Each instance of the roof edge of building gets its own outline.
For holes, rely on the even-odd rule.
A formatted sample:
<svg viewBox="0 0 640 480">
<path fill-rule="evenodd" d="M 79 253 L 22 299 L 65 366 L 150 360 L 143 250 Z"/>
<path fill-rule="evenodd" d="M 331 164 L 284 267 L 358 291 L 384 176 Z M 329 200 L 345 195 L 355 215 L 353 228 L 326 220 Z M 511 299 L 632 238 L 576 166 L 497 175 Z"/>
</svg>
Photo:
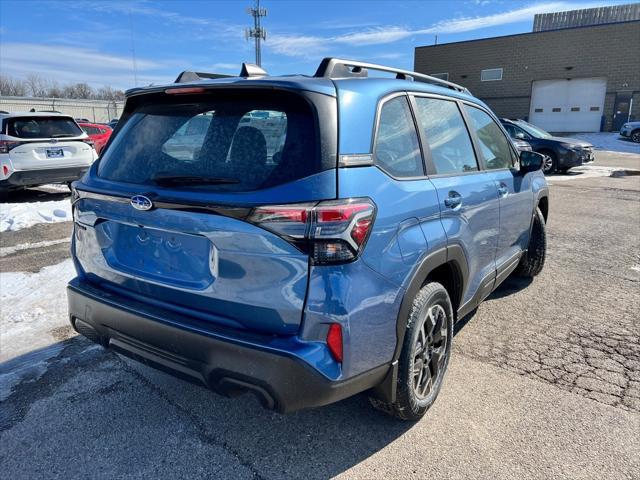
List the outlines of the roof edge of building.
<svg viewBox="0 0 640 480">
<path fill-rule="evenodd" d="M 480 38 L 476 39 L 464 40 L 433 45 L 426 45 L 413 47 L 415 50 L 429 48 L 433 48 L 461 44 L 507 38 L 512 37 L 517 37 L 529 35 L 535 35 L 546 34 L 552 32 L 581 29 L 592 28 L 605 27 L 613 25 L 640 24 L 640 20 L 630 20 L 628 21 L 604 23 L 592 25 L 575 26 L 571 27 L 565 27 L 556 29 L 537 31 L 519 33 L 500 36 Z"/>
</svg>

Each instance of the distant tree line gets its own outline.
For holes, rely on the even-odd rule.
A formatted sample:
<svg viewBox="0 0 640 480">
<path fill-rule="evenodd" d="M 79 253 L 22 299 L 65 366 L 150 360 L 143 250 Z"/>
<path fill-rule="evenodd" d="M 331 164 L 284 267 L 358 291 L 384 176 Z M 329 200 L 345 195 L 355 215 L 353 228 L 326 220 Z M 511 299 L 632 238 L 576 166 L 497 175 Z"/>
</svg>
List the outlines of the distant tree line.
<svg viewBox="0 0 640 480">
<path fill-rule="evenodd" d="M 120 90 L 116 90 L 106 86 L 96 89 L 84 82 L 76 83 L 61 84 L 54 80 L 46 79 L 37 74 L 30 74 L 24 79 L 11 77 L 6 75 L 0 75 L 0 95 L 6 96 L 29 97 L 41 97 L 60 98 L 83 99 L 118 101 L 124 100 L 124 92 Z"/>
</svg>

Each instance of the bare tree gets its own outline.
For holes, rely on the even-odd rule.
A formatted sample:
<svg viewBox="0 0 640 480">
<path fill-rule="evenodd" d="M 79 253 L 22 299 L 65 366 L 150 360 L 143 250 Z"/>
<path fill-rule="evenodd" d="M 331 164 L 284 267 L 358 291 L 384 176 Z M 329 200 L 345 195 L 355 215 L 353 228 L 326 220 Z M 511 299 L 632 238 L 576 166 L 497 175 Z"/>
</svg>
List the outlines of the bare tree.
<svg viewBox="0 0 640 480">
<path fill-rule="evenodd" d="M 29 74 L 26 78 L 26 87 L 29 94 L 34 97 L 45 97 L 47 94 L 48 86 L 46 81 L 41 77 L 37 74 Z"/>
<path fill-rule="evenodd" d="M 30 74 L 24 79 L 18 79 L 4 75 L 0 75 L 0 95 L 13 96 L 24 96 L 58 98 L 93 99 L 112 101 L 120 101 L 124 100 L 124 92 L 120 90 L 116 90 L 109 86 L 105 86 L 96 90 L 86 83 L 67 84 L 61 85 L 57 81 L 44 79 L 37 74 Z"/>
<path fill-rule="evenodd" d="M 0 75 L 0 95 L 13 96 L 24 96 L 28 93 L 24 81 L 18 80 L 8 76 Z"/>
</svg>

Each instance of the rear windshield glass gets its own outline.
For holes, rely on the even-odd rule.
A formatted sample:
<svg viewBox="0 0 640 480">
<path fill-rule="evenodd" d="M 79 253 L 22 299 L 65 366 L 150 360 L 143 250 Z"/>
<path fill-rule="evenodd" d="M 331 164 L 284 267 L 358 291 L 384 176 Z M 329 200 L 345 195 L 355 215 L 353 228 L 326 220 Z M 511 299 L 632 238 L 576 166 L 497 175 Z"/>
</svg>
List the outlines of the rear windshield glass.
<svg viewBox="0 0 640 480">
<path fill-rule="evenodd" d="M 100 161 L 98 174 L 101 178 L 129 183 L 204 189 L 218 191 L 247 191 L 270 187 L 308 176 L 321 170 L 315 118 L 312 108 L 304 99 L 295 95 L 270 91 L 260 94 L 246 93 L 221 96 L 205 95 L 170 98 L 164 97 L 134 110 Z"/>
<path fill-rule="evenodd" d="M 81 135 L 82 132 L 76 123 L 71 118 L 59 117 L 19 117 L 15 118 L 10 118 L 6 120 L 7 134 L 11 136 L 28 139 L 37 138 L 52 138 L 75 137 Z"/>
</svg>

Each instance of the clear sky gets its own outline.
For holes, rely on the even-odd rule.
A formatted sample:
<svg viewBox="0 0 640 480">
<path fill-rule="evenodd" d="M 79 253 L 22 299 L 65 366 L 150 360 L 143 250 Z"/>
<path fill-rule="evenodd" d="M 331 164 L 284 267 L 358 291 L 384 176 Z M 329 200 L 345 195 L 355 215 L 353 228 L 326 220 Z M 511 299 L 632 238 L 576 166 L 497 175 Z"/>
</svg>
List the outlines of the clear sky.
<svg viewBox="0 0 640 480">
<path fill-rule="evenodd" d="M 134 86 L 133 50 L 137 61 L 137 85 L 172 82 L 182 69 L 237 74 L 242 61 L 254 62 L 253 43 L 245 41 L 244 30 L 253 23 L 245 8 L 253 5 L 253 0 L 154 0 L 141 1 L 109 0 L 90 1 L 76 0 L 0 0 L 0 72 L 17 78 L 36 73 L 59 82 L 86 82 L 95 87 L 108 86 L 124 89 Z M 268 33 L 263 49 L 263 67 L 271 74 L 300 73 L 312 74 L 323 56 L 337 56 L 387 64 L 412 69 L 414 46 L 433 44 L 436 33 L 440 43 L 512 34 L 532 31 L 533 14 L 631 2 L 600 0 L 473 0 L 439 1 L 328 0 L 322 1 L 262 0 L 261 5 L 269 11 L 262 24 Z"/>
</svg>

